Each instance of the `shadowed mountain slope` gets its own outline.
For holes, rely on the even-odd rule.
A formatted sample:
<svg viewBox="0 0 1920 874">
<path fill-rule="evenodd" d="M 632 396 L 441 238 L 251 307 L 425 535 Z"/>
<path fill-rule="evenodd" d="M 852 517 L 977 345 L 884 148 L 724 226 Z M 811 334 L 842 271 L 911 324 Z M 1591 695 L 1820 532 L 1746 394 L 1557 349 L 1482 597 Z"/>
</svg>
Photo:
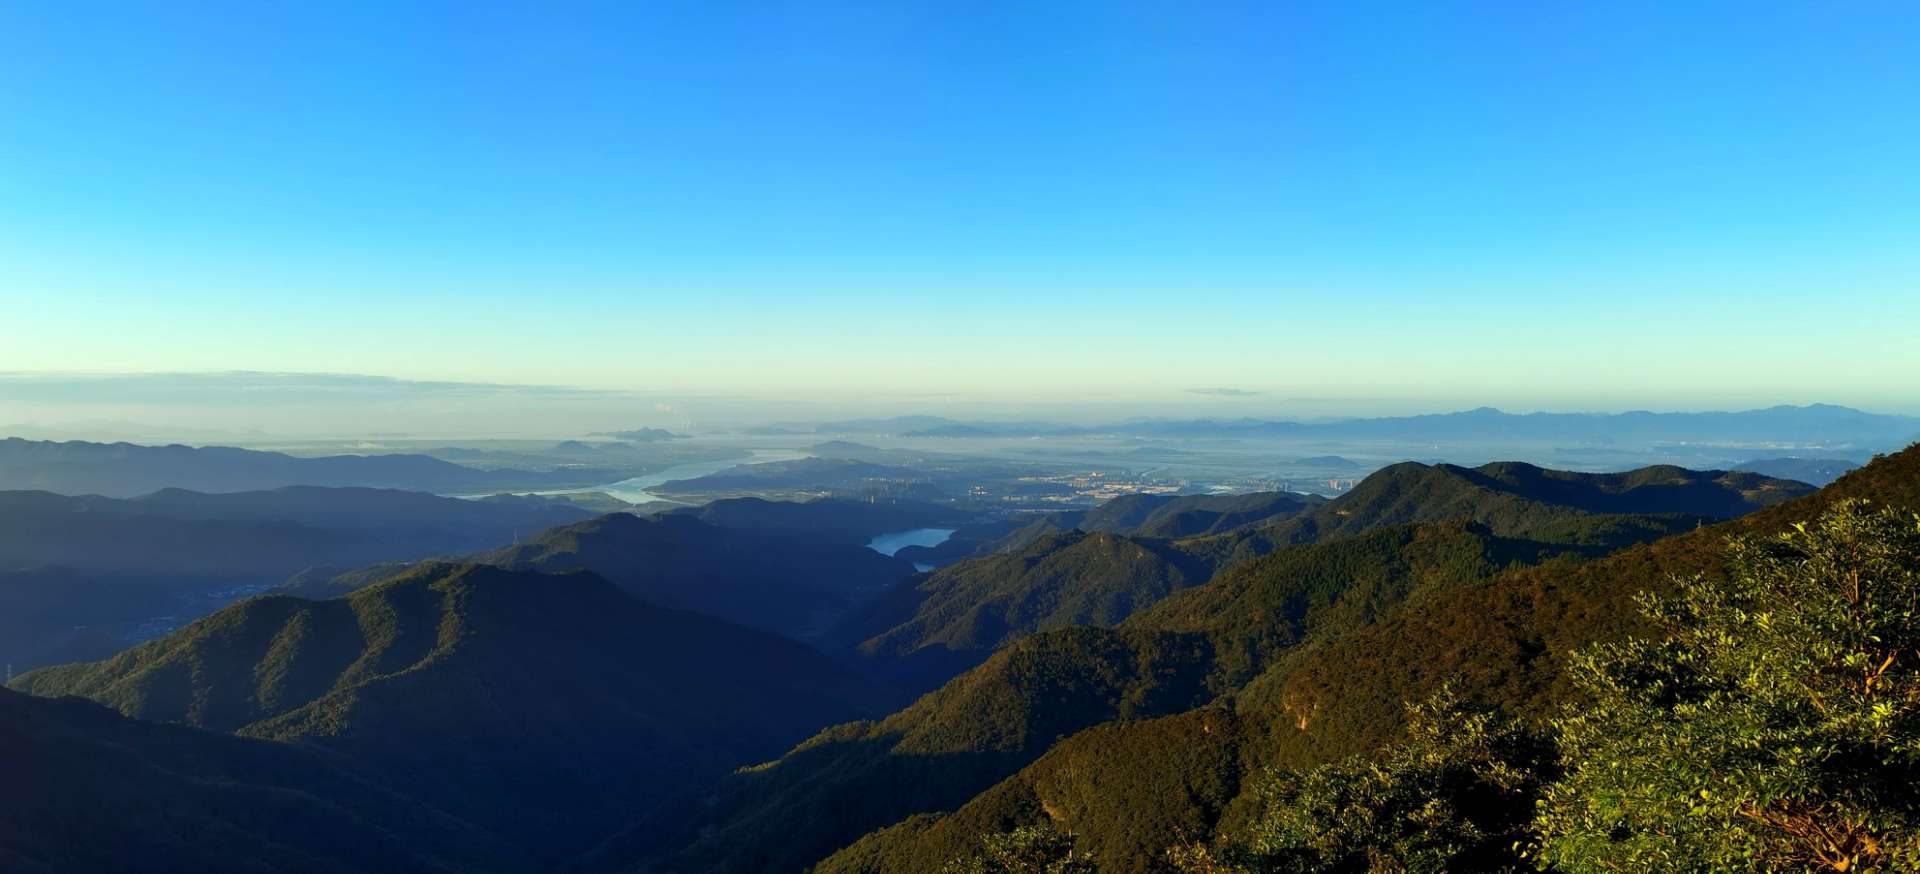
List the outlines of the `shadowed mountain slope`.
<svg viewBox="0 0 1920 874">
<path fill-rule="evenodd" d="M 129 574 L 90 572 L 62 567 L 42 567 L 22 570 L 0 570 L 0 661 L 19 671 L 62 662 L 105 658 L 127 647 L 126 633 L 153 617 L 173 615 L 182 608 L 185 599 L 175 588 L 151 577 Z"/>
<path fill-rule="evenodd" d="M 76 699 L 46 700 L 0 689 L 0 849 L 0 869 L 19 874 L 51 874 L 74 871 L 300 871 L 318 874 L 437 873 L 520 870 L 525 858 L 489 835 L 409 798 L 398 796 L 348 771 L 323 752 L 287 745 L 131 720 L 98 705 Z"/>
<path fill-rule="evenodd" d="M 495 547 L 522 535 L 589 517 L 585 510 L 536 498 L 462 500 L 397 489 L 293 487 L 260 492 L 207 494 L 171 488 L 133 499 L 65 496 L 43 491 L 0 492 L 0 569 L 54 565 L 93 570 L 138 570 L 270 583 L 312 566 L 346 566 L 468 552 Z"/>
<path fill-rule="evenodd" d="M 510 543 L 518 536 L 587 517 L 583 510 L 537 498 L 505 498 L 470 501 L 388 489 L 292 487 L 263 492 L 208 494 L 172 489 L 133 499 L 64 496 L 42 491 L 0 493 L 0 660 L 23 669 L 75 658 L 98 658 L 229 603 L 238 592 L 262 590 L 295 574 L 469 552 Z"/>
<path fill-rule="evenodd" d="M 1834 458 L 1781 457 L 1748 461 L 1735 466 L 1736 470 L 1750 471 L 1773 477 L 1796 480 L 1816 486 L 1824 486 L 1859 466 L 1851 461 Z"/>
<path fill-rule="evenodd" d="M 641 812 L 740 764 L 776 753 L 818 727 L 870 712 L 878 697 L 816 652 L 778 637 L 639 602 L 590 573 L 553 576 L 474 565 L 428 564 L 340 599 L 316 602 L 278 596 L 250 600 L 105 662 L 49 668 L 20 677 L 14 687 L 39 695 L 84 695 L 135 717 L 315 745 L 338 754 L 366 774 L 552 860 L 578 852 Z"/>
<path fill-rule="evenodd" d="M 671 514 L 648 518 L 618 513 L 544 531 L 520 544 L 476 556 L 476 561 L 515 569 L 554 572 L 584 570 L 599 574 L 637 597 L 656 604 L 707 614 L 735 623 L 804 639 L 817 637 L 854 605 L 878 595 L 915 572 L 910 562 L 878 554 L 862 545 L 759 530 L 717 528 L 689 515 Z"/>
<path fill-rule="evenodd" d="M 738 498 L 715 501 L 701 506 L 671 510 L 662 515 L 688 515 L 714 527 L 863 546 L 878 535 L 912 529 L 934 527 L 954 527 L 971 520 L 969 514 L 936 504 L 911 501 L 875 502 L 827 498 L 805 501 L 779 501 L 756 498 Z"/>
</svg>

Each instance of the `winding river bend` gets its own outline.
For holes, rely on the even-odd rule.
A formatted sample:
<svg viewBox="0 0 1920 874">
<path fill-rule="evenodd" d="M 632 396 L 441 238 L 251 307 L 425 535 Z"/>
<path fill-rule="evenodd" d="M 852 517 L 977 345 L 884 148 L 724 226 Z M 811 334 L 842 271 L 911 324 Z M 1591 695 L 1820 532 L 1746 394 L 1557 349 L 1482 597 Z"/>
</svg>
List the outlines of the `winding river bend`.
<svg viewBox="0 0 1920 874">
<path fill-rule="evenodd" d="M 601 492 L 623 501 L 636 504 L 652 502 L 685 503 L 655 494 L 649 490 L 668 482 L 702 477 L 742 465 L 795 460 L 809 457 L 810 453 L 793 450 L 771 449 L 754 449 L 747 459 L 735 458 L 695 462 L 672 466 L 661 470 L 607 484 L 567 489 L 532 492 L 527 494 L 546 495 L 559 495 Z"/>
</svg>

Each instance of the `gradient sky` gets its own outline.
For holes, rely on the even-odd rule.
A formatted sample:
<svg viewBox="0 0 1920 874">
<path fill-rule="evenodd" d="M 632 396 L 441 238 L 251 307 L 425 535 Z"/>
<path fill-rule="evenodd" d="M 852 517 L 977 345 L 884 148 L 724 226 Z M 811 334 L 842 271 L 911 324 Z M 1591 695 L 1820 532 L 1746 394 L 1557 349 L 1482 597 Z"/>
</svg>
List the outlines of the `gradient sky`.
<svg viewBox="0 0 1920 874">
<path fill-rule="evenodd" d="M 0 4 L 0 371 L 115 373 L 264 370 L 793 398 L 910 398 L 931 393 L 1009 402 L 1198 403 L 1277 415 L 1309 400 L 1353 413 L 1494 404 L 1523 409 L 1727 407 L 1824 400 L 1889 411 L 1920 411 L 1920 22 L 1906 3 L 659 3 L 61 3 Z"/>
</svg>

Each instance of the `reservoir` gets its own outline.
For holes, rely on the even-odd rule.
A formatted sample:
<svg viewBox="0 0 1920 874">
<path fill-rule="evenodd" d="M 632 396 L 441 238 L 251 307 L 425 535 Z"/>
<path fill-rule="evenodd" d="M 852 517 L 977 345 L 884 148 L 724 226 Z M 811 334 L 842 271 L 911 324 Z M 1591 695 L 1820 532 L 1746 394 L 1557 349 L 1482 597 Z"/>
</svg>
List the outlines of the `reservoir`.
<svg viewBox="0 0 1920 874">
<path fill-rule="evenodd" d="M 949 528 L 921 528 L 878 535 L 868 543 L 868 547 L 884 555 L 893 556 L 902 548 L 909 546 L 933 547 L 945 542 L 957 530 Z"/>
</svg>

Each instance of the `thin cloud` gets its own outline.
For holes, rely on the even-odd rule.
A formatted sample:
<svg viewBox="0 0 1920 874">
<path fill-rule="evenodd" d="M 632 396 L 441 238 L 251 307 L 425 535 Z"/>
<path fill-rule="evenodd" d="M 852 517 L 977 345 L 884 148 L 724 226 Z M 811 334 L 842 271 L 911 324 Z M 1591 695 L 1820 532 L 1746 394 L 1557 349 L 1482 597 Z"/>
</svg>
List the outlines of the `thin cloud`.
<svg viewBox="0 0 1920 874">
<path fill-rule="evenodd" d="M 1185 391 L 1189 393 L 1209 396 L 1238 398 L 1259 396 L 1265 394 L 1265 391 L 1226 387 L 1212 387 L 1208 388 L 1190 388 Z"/>
<path fill-rule="evenodd" d="M 409 401 L 436 398 L 511 397 L 570 399 L 637 397 L 644 393 L 547 385 L 516 385 L 478 382 L 428 381 L 359 374 L 232 371 L 199 373 L 95 374 L 27 372 L 0 372 L 0 400 L 59 403 L 222 404 Z"/>
</svg>

